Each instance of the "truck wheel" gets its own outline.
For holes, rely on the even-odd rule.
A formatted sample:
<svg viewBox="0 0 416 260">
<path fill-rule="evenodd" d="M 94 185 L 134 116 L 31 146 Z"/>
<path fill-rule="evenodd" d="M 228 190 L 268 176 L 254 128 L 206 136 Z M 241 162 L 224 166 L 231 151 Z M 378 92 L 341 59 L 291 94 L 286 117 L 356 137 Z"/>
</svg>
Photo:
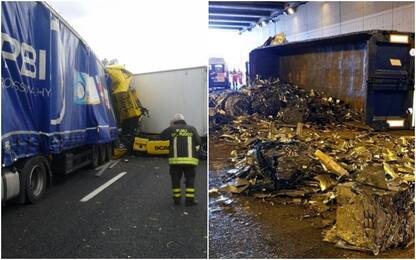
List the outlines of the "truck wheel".
<svg viewBox="0 0 416 260">
<path fill-rule="evenodd" d="M 40 156 L 38 156 L 29 159 L 23 163 L 23 167 L 19 170 L 21 183 L 21 191 L 23 191 L 27 194 L 22 202 L 28 202 L 33 204 L 40 200 L 44 194 L 46 190 L 47 180 L 47 170 Z"/>
<path fill-rule="evenodd" d="M 91 150 L 92 154 L 91 156 L 92 160 L 91 164 L 91 168 L 95 168 L 99 166 L 99 152 L 98 145 L 93 145 Z"/>
<path fill-rule="evenodd" d="M 106 162 L 106 144 L 103 144 L 99 145 L 99 163 L 100 165 Z"/>
<path fill-rule="evenodd" d="M 112 143 L 108 143 L 107 145 L 106 143 L 106 161 L 110 161 L 112 159 L 113 151 Z"/>
</svg>

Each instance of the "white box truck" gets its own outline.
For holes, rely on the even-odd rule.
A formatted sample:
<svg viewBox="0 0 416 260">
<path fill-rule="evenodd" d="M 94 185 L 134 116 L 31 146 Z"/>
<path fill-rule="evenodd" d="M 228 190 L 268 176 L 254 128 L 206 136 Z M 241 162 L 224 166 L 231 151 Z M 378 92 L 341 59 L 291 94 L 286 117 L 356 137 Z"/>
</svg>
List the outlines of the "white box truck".
<svg viewBox="0 0 416 260">
<path fill-rule="evenodd" d="M 150 111 L 149 117 L 143 117 L 141 124 L 141 131 L 147 134 L 160 134 L 162 130 L 169 126 L 170 121 L 172 120 L 175 113 L 182 113 L 185 117 L 185 121 L 196 128 L 200 136 L 207 137 L 207 66 L 201 66 L 195 67 L 154 72 L 135 74 L 130 84 L 137 92 L 142 105 Z"/>
</svg>

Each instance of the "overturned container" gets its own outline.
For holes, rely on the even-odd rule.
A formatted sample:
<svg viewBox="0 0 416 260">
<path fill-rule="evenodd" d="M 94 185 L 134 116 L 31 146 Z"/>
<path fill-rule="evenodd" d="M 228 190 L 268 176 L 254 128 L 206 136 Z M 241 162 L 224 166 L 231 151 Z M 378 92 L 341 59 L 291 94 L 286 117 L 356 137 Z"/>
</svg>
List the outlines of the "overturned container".
<svg viewBox="0 0 416 260">
<path fill-rule="evenodd" d="M 275 46 L 256 48 L 250 52 L 250 79 L 253 80 L 257 77 L 264 78 L 279 78 L 282 82 L 294 84 L 306 89 L 312 89 L 322 91 L 331 96 L 344 100 L 357 109 L 363 110 L 366 123 L 375 128 L 412 128 L 412 121 L 408 109 L 412 107 L 414 83 L 414 58 L 410 53 L 414 45 L 414 33 L 408 33 L 385 31 L 367 31 L 311 40 L 296 42 Z"/>
</svg>

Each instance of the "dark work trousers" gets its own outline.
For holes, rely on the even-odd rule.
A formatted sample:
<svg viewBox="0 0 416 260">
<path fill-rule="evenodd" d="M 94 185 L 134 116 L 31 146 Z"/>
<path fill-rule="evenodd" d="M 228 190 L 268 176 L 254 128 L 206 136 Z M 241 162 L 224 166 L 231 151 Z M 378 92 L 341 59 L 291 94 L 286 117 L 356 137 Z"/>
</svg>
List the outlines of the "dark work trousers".
<svg viewBox="0 0 416 260">
<path fill-rule="evenodd" d="M 183 165 L 170 165 L 170 172 L 172 179 L 172 185 L 173 197 L 176 198 L 180 198 L 181 196 L 181 188 L 180 184 L 182 177 L 182 175 L 185 175 L 185 180 L 186 192 L 185 196 L 187 200 L 193 200 L 194 198 L 195 191 L 194 187 L 195 175 L 195 166 L 191 165 L 181 164 Z"/>
</svg>

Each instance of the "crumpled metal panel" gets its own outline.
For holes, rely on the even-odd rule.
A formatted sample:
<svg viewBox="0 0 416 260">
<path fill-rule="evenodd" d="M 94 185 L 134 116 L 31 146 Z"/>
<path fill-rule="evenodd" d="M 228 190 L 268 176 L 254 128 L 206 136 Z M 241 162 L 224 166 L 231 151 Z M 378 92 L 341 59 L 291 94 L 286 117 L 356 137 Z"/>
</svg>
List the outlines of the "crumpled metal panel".
<svg viewBox="0 0 416 260">
<path fill-rule="evenodd" d="M 388 248 L 408 245 L 414 241 L 414 188 L 408 189 L 400 192 L 388 191 L 354 183 L 345 183 L 337 186 L 337 198 L 336 237 L 346 242 L 350 245 L 360 248 L 369 249 L 376 255 Z"/>
<path fill-rule="evenodd" d="M 225 101 L 224 106 L 224 110 L 228 115 L 233 116 L 240 116 L 249 114 L 251 110 L 250 107 L 250 101 L 248 97 L 242 94 L 231 94 Z"/>
</svg>

